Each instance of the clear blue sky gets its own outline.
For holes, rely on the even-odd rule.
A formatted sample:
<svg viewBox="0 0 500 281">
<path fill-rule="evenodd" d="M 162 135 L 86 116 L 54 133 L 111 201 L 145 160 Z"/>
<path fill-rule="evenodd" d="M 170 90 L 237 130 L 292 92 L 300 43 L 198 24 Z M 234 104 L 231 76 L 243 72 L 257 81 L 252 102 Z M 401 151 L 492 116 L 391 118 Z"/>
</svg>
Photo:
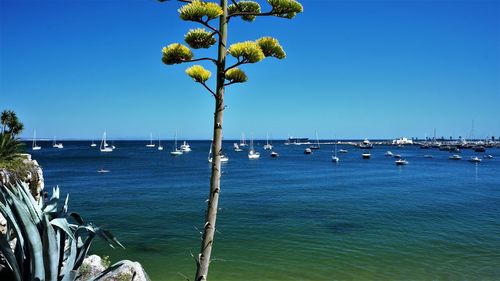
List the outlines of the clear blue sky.
<svg viewBox="0 0 500 281">
<path fill-rule="evenodd" d="M 438 136 L 468 136 L 474 119 L 476 137 L 500 136 L 500 1 L 317 1 L 303 0 L 304 12 L 292 20 L 264 17 L 251 24 L 237 20 L 231 23 L 229 41 L 252 40 L 268 35 L 278 38 L 289 56 L 284 60 L 267 59 L 261 63 L 244 67 L 250 82 L 227 89 L 224 133 L 226 139 L 239 138 L 242 131 L 262 139 L 268 130 L 276 138 L 285 138 L 287 134 L 313 137 L 316 130 L 321 138 L 382 138 L 423 136 L 437 130 Z M 210 139 L 211 135 L 213 108 L 212 97 L 183 73 L 187 65 L 166 66 L 161 63 L 161 48 L 167 44 L 183 40 L 184 33 L 197 24 L 180 21 L 177 10 L 181 3 L 171 2 L 110 0 L 104 1 L 42 1 L 0 0 L 0 109 L 10 108 L 16 111 L 26 126 L 24 137 L 31 137 L 35 127 L 40 137 L 79 138 L 99 138 L 105 128 L 113 138 L 148 138 L 150 130 L 170 139 L 177 128 L 180 138 Z"/>
</svg>

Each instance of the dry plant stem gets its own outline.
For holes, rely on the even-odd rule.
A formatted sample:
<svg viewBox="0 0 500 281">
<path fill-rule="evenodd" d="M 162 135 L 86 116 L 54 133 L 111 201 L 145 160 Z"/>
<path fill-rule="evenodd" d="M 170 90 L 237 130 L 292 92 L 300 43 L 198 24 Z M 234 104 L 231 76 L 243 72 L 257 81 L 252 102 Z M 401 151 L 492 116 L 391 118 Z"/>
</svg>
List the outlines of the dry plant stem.
<svg viewBox="0 0 500 281">
<path fill-rule="evenodd" d="M 198 258 L 197 270 L 195 280 L 198 281 L 203 281 L 207 280 L 215 232 L 220 188 L 221 168 L 222 140 L 222 131 L 224 104 L 224 87 L 225 75 L 226 55 L 227 33 L 227 0 L 221 0 L 220 5 L 223 10 L 223 14 L 219 20 L 219 36 L 217 67 L 217 76 L 215 100 L 214 125 L 212 149 L 213 153 L 212 158 L 212 164 L 210 184 L 210 189 L 206 217 L 206 221 L 204 227 L 200 252 Z"/>
</svg>

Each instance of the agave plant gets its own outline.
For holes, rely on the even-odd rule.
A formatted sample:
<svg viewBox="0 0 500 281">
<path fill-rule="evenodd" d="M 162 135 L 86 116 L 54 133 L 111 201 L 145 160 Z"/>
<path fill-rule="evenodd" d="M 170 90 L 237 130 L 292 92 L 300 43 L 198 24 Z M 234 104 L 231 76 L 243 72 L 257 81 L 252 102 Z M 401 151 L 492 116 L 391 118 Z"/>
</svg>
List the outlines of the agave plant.
<svg viewBox="0 0 500 281">
<path fill-rule="evenodd" d="M 4 257 L 7 267 L 11 272 L 13 280 L 20 281 L 44 280 L 49 281 L 74 281 L 77 277 L 79 268 L 87 254 L 93 239 L 97 236 L 103 239 L 112 247 L 118 246 L 123 248 L 122 244 L 109 232 L 90 223 L 86 223 L 79 214 L 68 212 L 68 195 L 61 206 L 59 206 L 60 196 L 59 188 L 55 187 L 49 200 L 45 202 L 36 202 L 29 192 L 28 186 L 24 183 L 18 181 L 15 185 L 0 185 L 0 211 L 7 221 L 7 227 L 5 232 L 0 234 L 0 252 Z M 122 263 L 118 262 L 91 280 L 100 280 L 111 271 L 118 269 Z"/>
</svg>

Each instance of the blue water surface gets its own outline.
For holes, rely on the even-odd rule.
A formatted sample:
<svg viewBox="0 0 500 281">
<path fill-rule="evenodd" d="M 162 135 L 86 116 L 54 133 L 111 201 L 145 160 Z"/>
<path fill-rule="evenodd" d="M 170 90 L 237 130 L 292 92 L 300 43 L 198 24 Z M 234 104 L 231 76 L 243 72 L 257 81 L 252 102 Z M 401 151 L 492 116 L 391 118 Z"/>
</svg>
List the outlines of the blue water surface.
<svg viewBox="0 0 500 281">
<path fill-rule="evenodd" d="M 426 150 L 411 146 L 401 148 L 378 146 L 371 150 L 372 158 L 366 161 L 361 158 L 362 150 L 349 146 L 337 146 L 350 152 L 337 155 L 342 159 L 336 164 L 331 161 L 333 146 L 323 145 L 311 155 L 303 155 L 304 146 L 274 144 L 281 157 L 272 158 L 262 148 L 260 160 L 249 160 L 246 152 L 233 152 L 231 140 L 223 144 L 231 161 L 224 164 L 217 231 L 210 274 L 211 280 L 500 280 L 500 149 L 491 148 L 486 153 L 496 157 L 476 164 L 465 161 L 471 156 L 485 154 L 463 149 L 461 161 L 448 160 L 449 153 L 432 149 Z M 193 151 L 178 157 L 169 156 L 172 142 L 164 142 L 165 151 L 145 147 L 146 141 L 116 141 L 117 149 L 111 153 L 102 153 L 87 142 L 67 141 L 63 150 L 52 148 L 50 142 L 40 142 L 44 149 L 30 153 L 43 167 L 46 189 L 59 185 L 63 194 L 70 193 L 70 210 L 78 212 L 85 218 L 112 231 L 125 246 L 126 250 L 109 248 L 102 242 L 94 243 L 94 252 L 111 257 L 112 261 L 127 259 L 141 262 L 153 280 L 183 280 L 194 275 L 195 264 L 191 254 L 197 255 L 209 187 L 210 166 L 207 160 L 210 141 L 191 141 Z M 396 166 L 393 159 L 383 155 L 388 150 L 400 154 L 410 162 L 405 166 Z M 100 168 L 107 169 L 110 173 L 97 173 Z M 261 149 L 264 142 L 260 140 L 255 146 Z M 432 154 L 435 158 L 424 158 L 423 154 Z"/>
</svg>

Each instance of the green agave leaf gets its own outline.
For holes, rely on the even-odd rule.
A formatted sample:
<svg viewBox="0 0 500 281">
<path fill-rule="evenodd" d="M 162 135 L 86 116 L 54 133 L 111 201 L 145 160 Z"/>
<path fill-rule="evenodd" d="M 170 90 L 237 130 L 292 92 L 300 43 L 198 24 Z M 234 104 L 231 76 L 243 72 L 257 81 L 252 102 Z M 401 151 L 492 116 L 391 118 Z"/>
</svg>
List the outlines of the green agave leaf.
<svg viewBox="0 0 500 281">
<path fill-rule="evenodd" d="M 19 266 L 18 266 L 16 257 L 10 246 L 8 241 L 7 240 L 5 235 L 1 234 L 0 235 L 0 251 L 5 258 L 7 264 L 11 270 L 14 274 L 15 278 L 16 281 L 21 281 L 21 272 Z"/>
<path fill-rule="evenodd" d="M 70 217 L 72 218 L 80 225 L 86 224 L 85 223 L 83 219 L 78 213 L 73 212 L 69 214 L 69 218 Z"/>
<path fill-rule="evenodd" d="M 41 280 L 45 280 L 45 273 L 42 254 L 43 250 L 40 234 L 37 227 L 32 220 L 29 213 L 22 205 L 26 205 L 17 198 L 12 196 L 12 204 L 14 208 L 16 215 L 20 222 L 20 227 L 22 235 L 26 238 L 26 245 L 28 249 L 31 259 L 32 264 L 31 265 L 32 270 L 29 275 L 29 280 L 36 280 L 37 278 Z"/>
<path fill-rule="evenodd" d="M 9 205 L 4 205 L 4 204 L 0 202 L 0 210 L 4 216 L 4 217 L 14 229 L 17 236 L 18 240 L 17 244 L 21 246 L 22 249 L 24 249 L 24 238 L 17 222 L 16 218 L 13 213 Z M 24 254 L 23 257 L 24 259 Z"/>
<path fill-rule="evenodd" d="M 110 231 L 101 229 L 99 228 L 97 232 L 98 235 L 102 235 L 106 237 L 106 239 L 107 239 L 111 240 L 114 244 L 119 246 L 124 249 L 126 248 L 117 240 L 117 239 Z"/>
<path fill-rule="evenodd" d="M 42 212 L 39 208 L 38 204 L 34 199 L 29 190 L 29 188 L 27 184 L 22 182 L 18 182 L 18 188 L 21 199 L 24 201 L 31 215 L 34 222 L 37 226 L 41 223 L 42 217 Z"/>
<path fill-rule="evenodd" d="M 50 223 L 47 215 L 44 215 L 42 222 L 44 231 L 43 234 L 43 241 L 44 245 L 43 252 L 45 264 L 46 280 L 49 281 L 57 281 L 58 276 L 59 256 L 59 245 L 56 236 L 55 230 Z"/>
<path fill-rule="evenodd" d="M 57 212 L 57 207 L 59 200 L 60 193 L 59 188 L 58 186 L 57 186 L 53 188 L 52 194 L 48 202 L 46 202 L 42 208 L 43 212 L 46 213 L 53 213 Z"/>
<path fill-rule="evenodd" d="M 74 267 L 75 269 L 80 267 L 84 260 L 89 250 L 94 237 L 95 237 L 95 233 L 91 233 L 82 244 L 79 248 L 77 245 L 77 252 L 78 250 L 77 256 Z M 81 241 L 81 239 L 79 236 L 78 239 L 80 240 L 79 244 Z"/>
<path fill-rule="evenodd" d="M 59 228 L 67 234 L 65 235 L 68 235 L 70 239 L 75 240 L 75 237 L 72 231 L 71 230 L 69 225 L 66 219 L 64 218 L 55 218 L 50 221 L 50 224 Z"/>
<path fill-rule="evenodd" d="M 65 260 L 65 265 L 62 274 L 62 280 L 60 281 L 74 281 L 76 277 L 76 273 L 72 272 L 73 270 L 74 265 L 77 253 L 77 249 L 75 240 L 73 239 L 68 239 L 69 244 L 70 242 L 70 247 L 69 254 Z"/>
<path fill-rule="evenodd" d="M 64 204 L 62 208 L 62 211 L 65 215 L 67 212 L 68 208 L 69 194 L 67 194 Z"/>
<path fill-rule="evenodd" d="M 104 277 L 109 273 L 119 269 L 123 264 L 123 260 L 112 265 L 95 277 L 88 281 L 95 281 L 100 280 Z"/>
</svg>

